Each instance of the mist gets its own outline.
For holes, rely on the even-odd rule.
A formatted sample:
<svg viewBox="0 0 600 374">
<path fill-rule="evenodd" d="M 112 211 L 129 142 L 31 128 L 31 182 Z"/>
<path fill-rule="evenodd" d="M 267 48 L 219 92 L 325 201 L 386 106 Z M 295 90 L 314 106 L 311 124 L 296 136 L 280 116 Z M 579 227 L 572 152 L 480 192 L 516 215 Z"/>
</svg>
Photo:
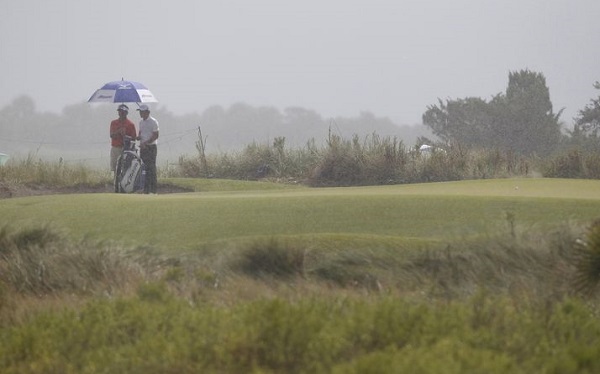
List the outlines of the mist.
<svg viewBox="0 0 600 374">
<path fill-rule="evenodd" d="M 286 136 L 291 144 L 306 140 L 281 126 L 259 131 L 256 123 L 234 131 L 219 128 L 211 117 L 221 109 L 227 113 L 245 105 L 256 111 L 278 113 L 287 120 L 295 115 L 289 108 L 300 108 L 321 119 L 303 124 L 318 140 L 344 122 L 368 122 L 369 114 L 382 123 L 397 125 L 386 132 L 378 127 L 361 126 L 362 133 L 378 131 L 403 137 L 411 128 L 418 128 L 427 106 L 440 100 L 470 97 L 489 99 L 506 88 L 508 72 L 526 69 L 544 74 L 556 112 L 563 109 L 562 119 L 567 126 L 596 93 L 592 83 L 600 79 L 598 71 L 600 31 L 600 2 L 593 0 L 509 0 L 500 2 L 424 0 L 414 1 L 373 0 L 277 1 L 273 0 L 205 2 L 143 0 L 90 2 L 62 0 L 50 2 L 4 2 L 0 18 L 0 108 L 11 108 L 20 97 L 31 98 L 35 113 L 60 124 L 50 128 L 42 121 L 25 135 L 7 119 L 0 125 L 0 152 L 8 153 L 16 141 L 30 145 L 27 151 L 42 154 L 50 147 L 49 140 L 69 129 L 87 138 L 58 146 L 62 151 L 85 143 L 95 158 L 105 154 L 106 129 L 115 109 L 92 106 L 86 118 L 75 119 L 79 126 L 61 120 L 66 112 L 85 104 L 92 93 L 106 82 L 123 79 L 143 82 L 160 101 L 151 108 L 161 124 L 162 153 L 172 160 L 180 150 L 192 148 L 198 125 L 206 128 L 208 149 L 225 150 L 254 141 L 266 142 L 274 136 Z M 191 144 L 170 140 L 183 132 Z"/>
<path fill-rule="evenodd" d="M 150 112 L 159 121 L 160 129 L 158 164 L 164 167 L 176 164 L 181 156 L 193 157 L 198 155 L 197 142 L 202 139 L 208 153 L 236 152 L 254 143 L 268 145 L 276 138 L 284 137 L 286 146 L 292 148 L 304 147 L 309 141 L 322 146 L 331 134 L 349 138 L 355 135 L 364 138 L 375 135 L 396 138 L 408 146 L 413 145 L 419 136 L 433 136 L 424 125 L 399 126 L 387 118 L 364 112 L 356 117 L 325 118 L 315 111 L 297 107 L 291 107 L 281 111 L 274 107 L 255 107 L 242 103 L 237 103 L 228 107 L 212 106 L 201 113 L 177 115 L 160 106 Z M 0 137 L 0 150 L 12 157 L 51 160 L 100 167 L 108 167 L 110 146 L 109 129 L 110 121 L 117 118 L 117 104 L 75 104 L 65 107 L 60 114 L 40 111 L 33 99 L 27 96 L 22 96 L 0 110 L 0 127 L 3 131 Z M 140 118 L 135 105 L 131 105 L 128 118 L 137 124 Z"/>
</svg>

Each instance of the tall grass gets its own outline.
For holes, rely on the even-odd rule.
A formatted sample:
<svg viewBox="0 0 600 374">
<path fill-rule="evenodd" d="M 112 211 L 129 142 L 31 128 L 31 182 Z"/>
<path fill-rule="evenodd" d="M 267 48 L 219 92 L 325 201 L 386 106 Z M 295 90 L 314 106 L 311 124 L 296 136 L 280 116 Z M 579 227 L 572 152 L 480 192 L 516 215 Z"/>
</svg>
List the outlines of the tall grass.
<svg viewBox="0 0 600 374">
<path fill-rule="evenodd" d="M 180 158 L 179 173 L 172 176 L 229 178 L 234 179 L 250 179 L 269 178 L 286 181 L 292 180 L 314 186 L 339 186 L 396 184 L 524 176 L 530 176 L 542 167 L 542 161 L 534 157 L 526 158 L 513 153 L 494 149 L 467 149 L 459 145 L 438 145 L 430 152 L 422 152 L 414 147 L 408 147 L 400 140 L 394 137 L 382 137 L 374 133 L 363 138 L 354 135 L 350 140 L 331 133 L 324 145 L 319 147 L 313 140 L 303 148 L 289 149 L 285 147 L 285 138 L 276 138 L 272 145 L 254 143 L 239 152 L 208 155 L 205 162 L 202 157 L 185 156 Z"/>
<path fill-rule="evenodd" d="M 579 149 L 571 149 L 556 156 L 544 164 L 543 172 L 545 176 L 549 177 L 566 178 L 600 179 L 600 152 L 585 152 Z"/>
<path fill-rule="evenodd" d="M 151 298 L 142 292 L 137 298 L 95 301 L 78 310 L 67 310 L 35 316 L 26 323 L 3 330 L 0 342 L 0 371 L 8 373 L 87 372 L 152 373 L 230 373 L 253 372 L 294 373 L 377 373 L 400 372 L 423 373 L 591 373 L 600 371 L 599 353 L 600 321 L 578 300 L 564 300 L 548 308 L 517 302 L 481 291 L 464 303 L 423 303 L 387 296 L 371 299 L 348 297 L 316 298 L 308 300 L 292 301 L 279 298 L 258 300 L 226 307 L 204 304 L 194 305 L 162 295 L 158 289 Z"/>
<path fill-rule="evenodd" d="M 447 300 L 461 300 L 483 287 L 496 293 L 532 299 L 559 299 L 579 293 L 583 284 L 594 298 L 600 276 L 597 251 L 597 231 L 570 224 L 564 224 L 542 232 L 531 229 L 522 232 L 509 225 L 497 233 L 449 242 L 444 246 L 426 247 L 392 246 L 357 249 L 343 244 L 321 247 L 283 238 L 270 238 L 239 241 L 228 248 L 219 247 L 167 254 L 148 247 L 127 249 L 110 242 L 73 242 L 63 235 L 47 227 L 16 230 L 5 227 L 0 232 L 0 281 L 6 292 L 23 295 L 49 295 L 76 294 L 82 297 L 126 293 L 144 282 L 165 281 L 176 295 L 193 300 L 207 289 L 230 292 L 229 287 L 238 288 L 244 279 L 254 279 L 249 284 L 271 283 L 280 281 L 330 287 L 348 290 L 412 295 L 417 292 L 428 298 Z M 585 243 L 586 255 L 582 256 L 581 243 Z"/>
<path fill-rule="evenodd" d="M 331 133 L 321 147 L 313 138 L 303 147 L 289 148 L 284 137 L 276 137 L 271 144 L 253 142 L 239 151 L 181 156 L 176 167 L 158 171 L 161 177 L 214 178 L 246 180 L 266 179 L 288 183 L 301 183 L 313 186 L 340 186 L 396 184 L 535 176 L 596 179 L 600 178 L 600 153 L 574 149 L 543 159 L 534 155 L 527 157 L 496 149 L 468 149 L 458 144 L 436 144 L 432 152 L 422 152 L 416 147 L 409 147 L 396 137 L 382 137 L 375 133 L 361 138 L 356 135 L 349 140 Z M 61 161 L 51 162 L 40 160 L 30 155 L 24 160 L 11 160 L 0 168 L 0 187 L 33 184 L 52 187 L 109 183 L 112 177 L 108 171 L 91 170 L 83 165 L 68 165 Z"/>
<path fill-rule="evenodd" d="M 305 147 L 292 150 L 285 147 L 285 137 L 275 138 L 272 145 L 253 142 L 240 151 L 227 152 L 219 154 L 212 154 L 206 155 L 204 160 L 201 156 L 182 156 L 179 160 L 179 171 L 174 173 L 170 176 L 225 178 L 229 179 L 254 180 L 267 177 L 271 179 L 283 181 L 302 181 L 307 177 L 307 172 L 319 157 L 319 151 L 314 141 L 307 142 Z"/>
<path fill-rule="evenodd" d="M 507 217 L 507 226 L 485 236 L 454 241 L 441 248 L 377 248 L 356 250 L 348 247 L 303 247 L 278 238 L 240 242 L 234 248 L 165 254 L 150 248 L 124 248 L 111 242 L 75 242 L 49 227 L 17 229 L 5 227 L 0 232 L 0 372 L 12 373 L 77 372 L 127 372 L 131 373 L 196 372 L 288 372 L 295 373 L 387 371 L 391 368 L 418 373 L 440 372 L 561 373 L 597 372 L 600 368 L 600 321 L 598 314 L 597 226 L 561 225 L 543 232 L 521 227 Z M 51 300 L 77 299 L 58 308 L 43 308 Z M 586 243 L 589 255 L 580 257 L 580 243 Z M 580 293 L 581 279 L 586 279 L 587 292 Z"/>
<path fill-rule="evenodd" d="M 23 295 L 35 295 L 40 296 L 56 294 L 66 294 L 94 295 L 109 293 L 113 290 L 130 287 L 144 277 L 151 268 L 142 269 L 134 260 L 116 246 L 106 243 L 93 243 L 89 242 L 73 243 L 59 232 L 48 227 L 15 229 L 4 227 L 0 231 L 0 283 L 8 290 Z"/>
<path fill-rule="evenodd" d="M 12 187 L 21 185 L 43 187 L 58 187 L 84 185 L 93 185 L 103 183 L 111 180 L 110 172 L 92 169 L 82 164 L 67 164 L 60 159 L 56 162 L 37 159 L 30 154 L 26 159 L 11 159 L 4 165 L 0 166 L 0 184 L 8 187 Z"/>
</svg>

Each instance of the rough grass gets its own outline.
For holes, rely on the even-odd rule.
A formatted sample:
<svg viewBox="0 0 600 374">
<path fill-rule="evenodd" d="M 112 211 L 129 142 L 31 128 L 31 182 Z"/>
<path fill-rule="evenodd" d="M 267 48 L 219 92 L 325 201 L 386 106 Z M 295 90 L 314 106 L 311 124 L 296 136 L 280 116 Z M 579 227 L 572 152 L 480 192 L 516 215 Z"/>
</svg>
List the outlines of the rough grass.
<svg viewBox="0 0 600 374">
<path fill-rule="evenodd" d="M 206 247 L 202 251 L 166 252 L 150 247 L 123 247 L 112 242 L 72 241 L 63 234 L 47 227 L 17 230 L 4 227 L 0 232 L 0 279 L 6 290 L 21 295 L 51 295 L 74 294 L 85 296 L 124 294 L 145 281 L 165 281 L 178 296 L 193 299 L 204 289 L 225 290 L 232 284 L 237 288 L 242 277 L 268 284 L 281 281 L 303 284 L 327 285 L 342 289 L 409 294 L 422 291 L 428 297 L 440 297 L 447 300 L 462 299 L 480 287 L 511 295 L 527 293 L 530 298 L 561 298 L 581 291 L 581 280 L 587 280 L 586 294 L 595 294 L 598 283 L 595 250 L 596 231 L 579 225 L 564 224 L 551 229 L 521 231 L 518 227 L 508 227 L 495 233 L 467 239 L 459 239 L 435 246 L 393 241 L 384 246 L 367 248 L 328 241 L 321 247 L 318 241 L 301 243 L 295 238 L 266 238 L 242 241 L 226 249 L 222 247 Z M 581 256 L 581 243 L 595 255 Z"/>
<path fill-rule="evenodd" d="M 369 372 L 454 373 L 484 372 L 489 373 L 577 373 L 598 371 L 600 323 L 580 301 L 565 300 L 548 307 L 516 303 L 512 300 L 480 292 L 464 303 L 417 303 L 393 297 L 370 299 L 350 297 L 314 298 L 294 302 L 277 298 L 258 300 L 225 308 L 208 304 L 190 304 L 165 294 L 160 288 L 143 288 L 136 298 L 125 300 L 98 300 L 76 311 L 68 310 L 35 316 L 26 323 L 3 331 L 0 343 L 0 370 L 9 373 L 81 372 L 176 373 L 216 372 L 357 373 Z"/>
<path fill-rule="evenodd" d="M 594 227 L 566 224 L 547 230 L 524 229 L 514 223 L 486 236 L 451 242 L 440 248 L 398 248 L 392 239 L 383 247 L 367 250 L 341 244 L 318 247 L 318 239 L 302 248 L 284 239 L 266 239 L 243 241 L 225 251 L 214 249 L 167 254 L 154 248 L 127 248 L 108 243 L 74 242 L 50 227 L 19 229 L 2 228 L 0 238 L 0 371 L 9 373 L 78 372 L 280 372 L 314 373 L 319 372 L 389 372 L 391 367 L 416 372 L 578 373 L 599 371 L 600 325 L 596 287 L 581 294 L 578 281 L 587 275 L 595 286 L 596 273 L 582 265 L 578 243 L 594 243 Z"/>
<path fill-rule="evenodd" d="M 445 183 L 409 186 L 354 189 L 304 190 L 203 192 L 173 198 L 111 195 L 23 198 L 0 201 L 3 215 L 0 236 L 0 373 L 82 372 L 126 372 L 130 373 L 199 372 L 388 372 L 392 369 L 410 372 L 582 373 L 599 371 L 600 325 L 598 315 L 597 231 L 592 220 L 597 217 L 598 188 L 594 181 L 530 180 L 502 180 L 459 184 Z M 141 231 L 136 223 L 142 219 L 154 226 L 152 232 Z M 160 237 L 167 239 L 174 247 L 161 244 Z M 58 229 L 45 224 L 52 219 Z"/>
<path fill-rule="evenodd" d="M 82 164 L 78 165 L 69 165 L 63 162 L 62 159 L 58 162 L 51 162 L 36 158 L 31 154 L 27 158 L 19 160 L 10 160 L 0 168 L 0 186 L 3 184 L 10 186 L 29 185 L 58 187 L 80 185 L 93 185 L 105 182 L 110 179 L 110 172 L 91 169 Z"/>
</svg>

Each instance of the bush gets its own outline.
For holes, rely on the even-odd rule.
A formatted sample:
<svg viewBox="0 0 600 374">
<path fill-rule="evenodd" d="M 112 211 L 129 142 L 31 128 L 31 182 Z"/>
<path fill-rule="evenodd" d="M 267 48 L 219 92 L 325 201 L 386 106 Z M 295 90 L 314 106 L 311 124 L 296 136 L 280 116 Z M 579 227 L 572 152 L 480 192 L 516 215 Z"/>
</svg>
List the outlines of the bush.
<svg viewBox="0 0 600 374">
<path fill-rule="evenodd" d="M 535 159 L 531 157 L 527 159 L 508 151 L 490 150 L 470 150 L 458 145 L 436 145 L 431 152 L 423 152 L 418 149 L 408 149 L 397 138 L 383 137 L 373 134 L 362 139 L 355 135 L 349 140 L 331 133 L 324 147 L 318 148 L 313 141 L 307 143 L 306 147 L 290 150 L 285 147 L 285 138 L 276 138 L 271 146 L 253 143 L 240 152 L 206 156 L 206 165 L 202 164 L 202 157 L 181 157 L 179 162 L 180 174 L 186 177 L 211 177 L 246 180 L 251 179 L 269 178 L 281 181 L 303 182 L 311 186 L 356 186 L 450 181 L 466 179 L 509 177 L 530 175 Z M 597 162 L 595 172 L 600 174 L 600 162 Z"/>
<path fill-rule="evenodd" d="M 243 252 L 240 262 L 240 268 L 244 273 L 254 277 L 271 276 L 282 278 L 286 278 L 294 276 L 303 276 L 305 271 L 304 267 L 305 261 L 305 250 L 301 248 L 283 246 L 276 239 L 271 239 L 267 241 L 257 241 L 251 245 L 248 249 Z"/>
<path fill-rule="evenodd" d="M 583 156 L 579 150 L 572 150 L 564 154 L 559 155 L 549 162 L 544 171 L 544 175 L 547 177 L 560 178 L 583 178 L 585 175 L 585 164 Z"/>
<path fill-rule="evenodd" d="M 16 231 L 4 226 L 0 231 L 0 282 L 14 292 L 23 294 L 42 295 L 66 293 L 91 294 L 107 292 L 120 288 L 134 279 L 142 278 L 144 273 L 131 258 L 127 258 L 125 253 L 105 244 L 81 243 L 72 243 L 57 232 L 48 227 L 38 228 L 26 228 Z"/>
<path fill-rule="evenodd" d="M 597 291 L 600 285 L 600 220 L 593 222 L 583 239 L 576 240 L 576 272 L 574 285 L 577 291 L 587 294 L 591 294 Z"/>
</svg>

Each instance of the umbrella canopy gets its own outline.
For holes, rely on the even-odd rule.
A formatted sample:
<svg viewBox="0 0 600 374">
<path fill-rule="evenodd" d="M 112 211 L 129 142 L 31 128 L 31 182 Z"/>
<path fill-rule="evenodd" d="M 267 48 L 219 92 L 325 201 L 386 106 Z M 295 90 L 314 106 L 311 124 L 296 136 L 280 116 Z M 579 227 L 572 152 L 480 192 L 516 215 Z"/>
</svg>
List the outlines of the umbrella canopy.
<svg viewBox="0 0 600 374">
<path fill-rule="evenodd" d="M 107 83 L 95 92 L 87 102 L 98 102 L 121 103 L 136 103 L 157 102 L 155 97 L 146 86 L 138 82 L 128 81 L 120 80 L 122 81 L 115 81 Z"/>
</svg>

